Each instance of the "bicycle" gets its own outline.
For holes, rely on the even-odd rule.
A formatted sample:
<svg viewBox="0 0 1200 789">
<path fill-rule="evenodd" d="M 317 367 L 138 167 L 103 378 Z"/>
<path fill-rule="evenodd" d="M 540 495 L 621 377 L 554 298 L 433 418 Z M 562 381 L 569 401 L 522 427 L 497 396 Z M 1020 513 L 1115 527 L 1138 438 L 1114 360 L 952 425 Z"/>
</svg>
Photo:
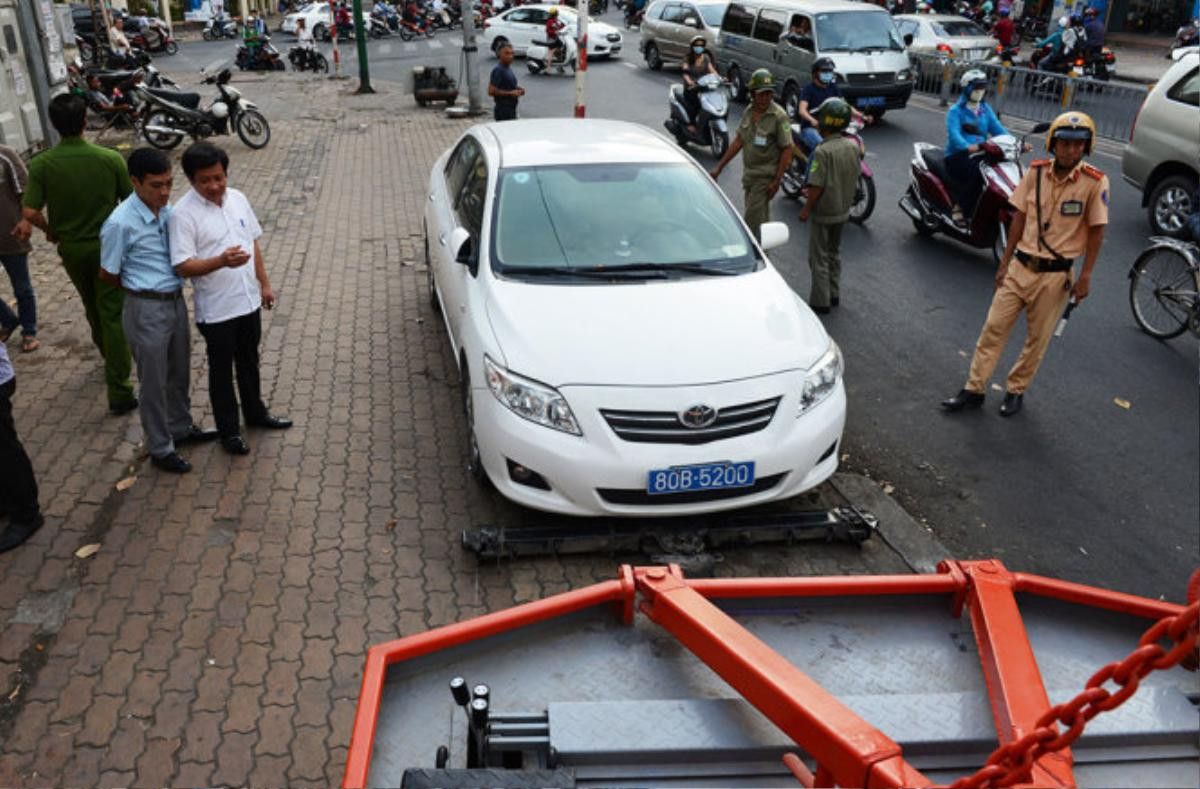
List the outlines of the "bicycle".
<svg viewBox="0 0 1200 789">
<path fill-rule="evenodd" d="M 1160 236 L 1150 238 L 1151 246 L 1137 258 L 1130 270 L 1130 304 L 1136 321 L 1143 331 L 1158 339 L 1171 339 L 1188 330 L 1200 338 L 1200 247 L 1195 243 Z"/>
</svg>

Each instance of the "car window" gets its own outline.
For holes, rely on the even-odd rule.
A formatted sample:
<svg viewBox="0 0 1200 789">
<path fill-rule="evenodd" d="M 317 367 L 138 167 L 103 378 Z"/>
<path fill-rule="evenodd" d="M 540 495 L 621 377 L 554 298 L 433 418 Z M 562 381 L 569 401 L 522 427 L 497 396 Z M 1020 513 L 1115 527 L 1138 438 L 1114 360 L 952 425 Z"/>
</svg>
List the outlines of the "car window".
<svg viewBox="0 0 1200 789">
<path fill-rule="evenodd" d="M 753 27 L 755 9 L 740 3 L 731 3 L 725 13 L 721 27 L 723 33 L 749 36 Z"/>
<path fill-rule="evenodd" d="M 455 199 L 461 189 L 470 168 L 479 153 L 479 148 L 474 138 L 468 136 L 463 139 L 448 159 L 444 172 L 446 182 L 447 192 L 451 199 Z"/>
<path fill-rule="evenodd" d="M 549 16 L 548 12 L 542 9 L 528 9 L 529 15 L 528 23 L 543 25 L 548 20 Z M 565 24 L 572 22 L 572 16 L 560 10 L 560 16 Z"/>
<path fill-rule="evenodd" d="M 523 23 L 529 21 L 530 11 L 526 9 L 516 9 L 503 16 L 504 20 L 509 23 Z"/>
<path fill-rule="evenodd" d="M 916 22 L 909 20 L 900 20 L 897 24 L 898 29 L 902 37 L 905 35 L 912 35 L 915 39 L 918 34 L 918 26 Z"/>
<path fill-rule="evenodd" d="M 782 12 L 764 9 L 760 13 L 753 31 L 753 37 L 757 40 L 768 42 L 773 44 L 777 43 L 786 29 L 786 15 Z"/>
<path fill-rule="evenodd" d="M 705 24 L 710 27 L 720 27 L 725 11 L 725 6 L 714 4 L 706 4 L 699 7 L 701 16 Z"/>
<path fill-rule="evenodd" d="M 933 23 L 931 25 L 938 36 L 951 38 L 956 37 L 982 37 L 987 36 L 986 31 L 970 21 L 959 21 L 956 20 Z"/>
<path fill-rule="evenodd" d="M 886 11 L 843 11 L 816 14 L 815 26 L 819 51 L 869 52 L 875 50 L 904 50 L 904 44 Z"/>
<path fill-rule="evenodd" d="M 676 3 L 668 6 L 663 10 L 661 20 L 666 23 L 678 24 L 682 24 L 685 11 L 683 6 Z"/>
<path fill-rule="evenodd" d="M 468 231 L 477 243 L 482 227 L 484 205 L 487 195 L 488 171 L 486 158 L 480 153 L 474 160 L 462 189 L 455 200 L 454 209 L 460 225 Z"/>
<path fill-rule="evenodd" d="M 1200 69 L 1192 69 L 1188 75 L 1174 85 L 1166 94 L 1169 99 L 1194 106 L 1200 106 Z"/>
<path fill-rule="evenodd" d="M 664 10 L 668 4 L 666 3 L 658 2 L 650 6 L 645 15 L 646 18 L 653 20 L 657 20 L 661 19 Z"/>
</svg>

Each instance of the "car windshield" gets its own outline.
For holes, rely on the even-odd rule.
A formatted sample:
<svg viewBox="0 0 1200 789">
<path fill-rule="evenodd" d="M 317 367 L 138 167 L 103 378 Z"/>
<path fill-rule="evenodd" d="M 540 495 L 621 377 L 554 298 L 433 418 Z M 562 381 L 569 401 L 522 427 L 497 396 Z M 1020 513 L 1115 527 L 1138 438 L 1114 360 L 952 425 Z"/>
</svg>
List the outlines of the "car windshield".
<svg viewBox="0 0 1200 789">
<path fill-rule="evenodd" d="M 837 51 L 851 52 L 881 50 L 904 50 L 904 44 L 887 12 L 848 11 L 820 13 L 815 16 L 816 42 L 819 50 L 824 52 Z"/>
<path fill-rule="evenodd" d="M 707 178 L 694 166 L 687 164 L 645 163 L 553 166 L 502 170 L 499 178 L 493 231 L 493 265 L 498 274 L 533 275 L 543 273 L 570 276 L 571 270 L 617 274 L 621 268 L 668 275 L 732 274 L 756 269 L 758 255 L 737 218 Z"/>
<path fill-rule="evenodd" d="M 700 13 L 706 25 L 716 28 L 720 26 L 727 7 L 723 4 L 708 4 L 699 6 Z"/>
<path fill-rule="evenodd" d="M 987 33 L 971 21 L 955 21 L 949 21 L 932 23 L 935 33 L 941 37 L 986 37 Z"/>
</svg>

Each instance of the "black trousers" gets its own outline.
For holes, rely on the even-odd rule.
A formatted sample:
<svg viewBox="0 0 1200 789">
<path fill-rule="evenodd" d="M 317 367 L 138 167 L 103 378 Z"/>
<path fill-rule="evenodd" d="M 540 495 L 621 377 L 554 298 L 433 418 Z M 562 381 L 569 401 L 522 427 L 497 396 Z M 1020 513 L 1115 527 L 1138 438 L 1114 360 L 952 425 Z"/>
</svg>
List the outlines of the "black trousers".
<svg viewBox="0 0 1200 789">
<path fill-rule="evenodd" d="M 196 324 L 205 340 L 209 371 L 208 376 L 211 403 L 217 428 L 222 438 L 240 434 L 237 397 L 234 391 L 234 379 L 236 371 L 237 393 L 240 397 L 242 415 L 248 424 L 260 421 L 267 416 L 267 410 L 261 398 L 258 347 L 261 337 L 261 324 L 260 309 L 249 314 L 221 322 Z"/>
<path fill-rule="evenodd" d="M 494 107 L 494 120 L 499 121 L 513 120 L 517 119 L 517 108 L 515 103 L 510 106 L 503 106 L 497 101 Z"/>
<path fill-rule="evenodd" d="M 15 377 L 0 386 L 0 512 L 6 512 L 14 523 L 26 523 L 36 521 L 40 514 L 37 485 L 30 460 L 16 433 L 11 399 L 16 387 Z"/>
<path fill-rule="evenodd" d="M 982 176 L 979 170 L 978 160 L 971 159 L 968 152 L 964 151 L 944 158 L 946 169 L 951 179 L 950 190 L 953 197 L 966 217 L 970 218 L 973 214 L 975 206 L 982 192 L 984 184 Z"/>
</svg>

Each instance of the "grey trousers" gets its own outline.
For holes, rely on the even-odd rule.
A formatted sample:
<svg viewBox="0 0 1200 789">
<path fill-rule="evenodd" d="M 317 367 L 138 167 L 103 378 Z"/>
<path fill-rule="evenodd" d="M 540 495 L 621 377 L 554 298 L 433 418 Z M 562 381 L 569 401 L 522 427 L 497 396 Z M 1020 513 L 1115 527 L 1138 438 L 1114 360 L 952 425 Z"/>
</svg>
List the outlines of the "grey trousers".
<svg viewBox="0 0 1200 789">
<path fill-rule="evenodd" d="M 173 437 L 186 435 L 192 424 L 190 412 L 190 328 L 186 301 L 181 297 L 167 302 L 128 295 L 124 302 L 123 319 L 124 332 L 136 363 L 139 382 L 139 411 L 148 452 L 155 457 L 162 457 L 175 451 Z"/>
<path fill-rule="evenodd" d="M 844 222 L 833 224 L 820 224 L 812 221 L 810 228 L 808 256 L 812 280 L 809 305 L 813 307 L 829 307 L 833 298 L 840 298 L 840 244 Z"/>
</svg>

